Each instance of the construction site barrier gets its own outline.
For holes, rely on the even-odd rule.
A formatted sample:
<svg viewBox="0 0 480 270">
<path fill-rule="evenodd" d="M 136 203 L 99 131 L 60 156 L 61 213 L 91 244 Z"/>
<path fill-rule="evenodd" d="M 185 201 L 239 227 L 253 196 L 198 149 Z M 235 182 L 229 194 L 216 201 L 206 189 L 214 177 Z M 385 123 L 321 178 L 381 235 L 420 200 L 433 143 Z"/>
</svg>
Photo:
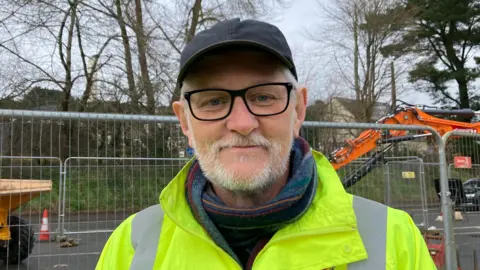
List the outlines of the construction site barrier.
<svg viewBox="0 0 480 270">
<path fill-rule="evenodd" d="M 141 209 L 158 202 L 158 197 L 162 189 L 191 157 L 192 153 L 175 117 L 163 116 L 11 110 L 0 110 L 2 156 L 55 156 L 60 160 L 58 176 L 41 174 L 42 170 L 51 165 L 47 160 L 39 159 L 35 165 L 24 163 L 18 165 L 22 174 L 30 166 L 41 166 L 41 171 L 31 171 L 29 179 L 39 178 L 53 180 L 53 190 L 49 193 L 42 193 L 42 197 L 32 200 L 17 212 L 28 220 L 36 232 L 40 231 L 43 209 L 58 220 L 49 219 L 49 224 L 56 224 L 56 230 L 51 232 L 55 240 L 70 243 L 61 246 L 75 248 L 87 246 L 74 252 L 65 249 L 55 253 L 48 243 L 37 244 L 31 255 L 35 262 L 50 256 L 56 256 L 55 264 L 68 264 L 76 256 L 82 256 L 83 268 L 93 268 L 105 241 L 118 224 L 130 215 Z M 454 213 L 452 209 L 451 194 L 448 188 L 448 167 L 445 144 L 448 137 L 441 137 L 437 131 L 428 126 L 394 125 L 363 123 L 313 122 L 308 121 L 303 124 L 304 136 L 313 148 L 327 155 L 336 148 L 342 147 L 345 140 L 364 130 L 405 130 L 413 132 L 425 132 L 429 134 L 428 150 L 423 156 L 416 152 L 417 146 L 401 148 L 410 142 L 404 142 L 402 147 L 384 157 L 387 162 L 379 164 L 364 178 L 346 188 L 349 192 L 367 197 L 406 211 L 412 216 L 420 228 L 427 231 L 431 222 L 430 214 L 443 214 L 442 224 L 445 241 L 445 269 L 457 270 L 458 264 L 452 217 Z M 438 203 L 433 196 L 438 195 L 431 192 L 430 180 L 425 177 L 428 163 L 436 163 L 431 173 L 438 176 L 440 186 Z M 342 179 L 354 172 L 370 156 L 366 155 L 337 170 Z M 431 205 L 439 206 L 436 211 Z M 8 172 L 2 171 L 2 178 Z"/>
</svg>

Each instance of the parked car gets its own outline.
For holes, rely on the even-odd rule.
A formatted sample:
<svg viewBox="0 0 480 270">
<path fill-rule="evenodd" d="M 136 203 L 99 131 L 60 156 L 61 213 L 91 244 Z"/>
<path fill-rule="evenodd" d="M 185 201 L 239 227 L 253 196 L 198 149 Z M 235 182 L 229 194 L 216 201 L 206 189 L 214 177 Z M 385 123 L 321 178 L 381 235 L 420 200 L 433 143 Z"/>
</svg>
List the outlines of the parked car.
<svg viewBox="0 0 480 270">
<path fill-rule="evenodd" d="M 480 178 L 473 178 L 464 182 L 463 185 L 464 193 L 465 191 L 466 202 L 469 203 L 473 204 L 475 206 L 476 210 L 480 210 Z"/>
</svg>

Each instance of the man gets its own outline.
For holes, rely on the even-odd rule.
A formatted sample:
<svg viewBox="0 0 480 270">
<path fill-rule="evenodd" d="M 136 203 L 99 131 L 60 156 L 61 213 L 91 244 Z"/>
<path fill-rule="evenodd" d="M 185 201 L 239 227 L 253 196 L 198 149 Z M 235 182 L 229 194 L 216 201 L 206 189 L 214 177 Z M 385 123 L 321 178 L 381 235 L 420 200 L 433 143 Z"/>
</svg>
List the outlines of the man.
<svg viewBox="0 0 480 270">
<path fill-rule="evenodd" d="M 297 84 L 297 73 L 288 44 L 283 35 L 275 26 L 260 21 L 235 19 L 218 23 L 210 29 L 198 33 L 182 52 L 178 84 L 181 89 L 181 98 L 173 104 L 173 108 L 190 146 L 195 149 L 196 157 L 188 163 L 161 193 L 160 203 L 129 217 L 115 230 L 106 244 L 98 263 L 97 269 L 322 269 L 410 269 L 421 270 L 436 269 L 418 229 L 406 213 L 346 193 L 333 167 L 323 155 L 310 149 L 308 143 L 298 135 L 306 113 L 307 90 Z"/>
</svg>

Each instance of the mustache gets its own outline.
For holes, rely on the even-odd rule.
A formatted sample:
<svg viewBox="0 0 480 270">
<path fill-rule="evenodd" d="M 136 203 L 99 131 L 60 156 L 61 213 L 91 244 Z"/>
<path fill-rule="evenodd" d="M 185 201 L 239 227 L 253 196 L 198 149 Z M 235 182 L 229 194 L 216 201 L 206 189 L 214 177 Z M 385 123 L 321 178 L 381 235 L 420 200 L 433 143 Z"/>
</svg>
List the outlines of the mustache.
<svg viewBox="0 0 480 270">
<path fill-rule="evenodd" d="M 248 136 L 244 136 L 236 134 L 228 138 L 223 140 L 214 142 L 211 146 L 215 151 L 219 151 L 225 148 L 233 147 L 256 146 L 267 148 L 271 147 L 271 142 L 261 135 L 257 134 L 252 134 Z"/>
</svg>

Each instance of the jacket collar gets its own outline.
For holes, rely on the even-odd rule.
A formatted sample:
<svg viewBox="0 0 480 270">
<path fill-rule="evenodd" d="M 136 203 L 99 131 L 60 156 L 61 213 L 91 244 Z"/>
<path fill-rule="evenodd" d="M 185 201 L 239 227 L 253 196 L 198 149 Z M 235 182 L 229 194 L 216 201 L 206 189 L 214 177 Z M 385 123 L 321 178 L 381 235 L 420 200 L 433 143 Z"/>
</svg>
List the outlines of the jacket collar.
<svg viewBox="0 0 480 270">
<path fill-rule="evenodd" d="M 335 170 L 326 157 L 317 151 L 311 150 L 316 163 L 319 180 L 315 198 L 309 210 L 296 222 L 282 229 L 275 234 L 272 240 L 279 240 L 300 235 L 308 234 L 309 236 L 324 235 L 331 233 L 348 232 L 345 241 L 342 243 L 348 242 L 354 245 L 353 251 L 349 255 L 343 254 L 339 259 L 343 263 L 347 263 L 366 258 L 367 255 L 356 226 L 356 219 L 352 203 L 352 196 L 346 192 Z M 195 219 L 189 208 L 185 194 L 185 183 L 189 169 L 194 159 L 187 163 L 170 183 L 165 187 L 160 196 L 160 203 L 167 217 L 173 221 L 176 225 L 191 233 L 196 235 L 209 242 L 213 242 L 203 228 Z"/>
</svg>

